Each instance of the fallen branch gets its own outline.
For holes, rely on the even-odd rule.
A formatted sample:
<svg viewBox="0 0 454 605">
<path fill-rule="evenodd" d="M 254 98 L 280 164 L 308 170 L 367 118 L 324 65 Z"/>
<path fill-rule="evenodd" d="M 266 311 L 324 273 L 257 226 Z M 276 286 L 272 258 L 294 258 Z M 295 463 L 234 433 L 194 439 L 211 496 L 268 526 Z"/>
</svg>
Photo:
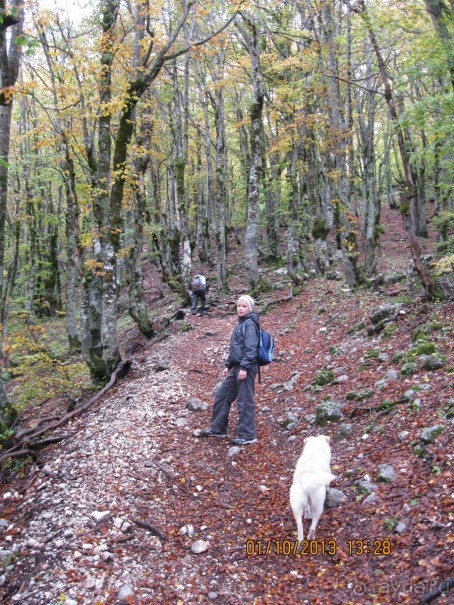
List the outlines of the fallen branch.
<svg viewBox="0 0 454 605">
<path fill-rule="evenodd" d="M 293 301 L 293 297 L 291 295 L 289 296 L 283 297 L 278 299 L 272 300 L 268 302 L 263 305 L 259 304 L 260 309 L 261 313 L 265 313 L 268 309 L 268 308 L 281 303 Z"/>
<path fill-rule="evenodd" d="M 391 413 L 391 410 L 383 410 L 377 414 L 371 424 L 365 428 L 366 433 L 370 433 L 374 428 L 379 419 L 383 416 L 387 415 Z M 397 413 L 397 410 L 394 410 L 392 414 L 393 415 Z"/>
<path fill-rule="evenodd" d="M 346 414 L 350 419 L 358 413 L 365 412 L 373 413 L 374 412 L 383 412 L 382 416 L 383 415 L 389 413 L 397 405 L 404 403 L 408 403 L 408 398 L 404 397 L 392 402 L 387 401 L 377 406 L 363 406 L 355 407 L 350 414 Z"/>
<path fill-rule="evenodd" d="M 172 481 L 173 484 L 184 493 L 187 495 L 192 495 L 189 491 L 186 486 L 183 486 L 178 483 L 173 475 L 158 463 L 159 462 L 152 461 L 152 465 L 153 464 Z"/>
<path fill-rule="evenodd" d="M 167 538 L 165 536 L 159 529 L 152 525 L 148 523 L 135 519 L 133 519 L 133 522 L 140 527 L 149 531 L 154 535 L 158 537 L 163 541 Z"/>
<path fill-rule="evenodd" d="M 0 464 L 5 460 L 13 456 L 15 457 L 29 455 L 23 452 L 30 451 L 35 458 L 36 454 L 29 449 L 32 442 L 42 435 L 59 427 L 86 410 L 108 391 L 115 383 L 118 377 L 123 377 L 128 372 L 132 362 L 130 359 L 126 359 L 120 363 L 116 369 L 111 375 L 109 382 L 94 396 L 85 403 L 79 406 L 71 412 L 65 415 L 59 419 L 44 427 L 32 433 L 27 432 L 27 439 L 23 439 L 22 443 L 17 444 L 5 452 L 0 458 Z M 26 444 L 27 450 L 19 449 Z M 41 426 L 41 422 L 38 422 L 37 426 Z"/>
</svg>

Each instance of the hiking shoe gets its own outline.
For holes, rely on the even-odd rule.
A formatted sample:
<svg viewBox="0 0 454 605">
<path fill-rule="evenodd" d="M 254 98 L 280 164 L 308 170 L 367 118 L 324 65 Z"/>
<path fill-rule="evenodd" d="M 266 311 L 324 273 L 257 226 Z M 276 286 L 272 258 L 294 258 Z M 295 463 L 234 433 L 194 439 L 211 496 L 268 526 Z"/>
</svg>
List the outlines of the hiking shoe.
<svg viewBox="0 0 454 605">
<path fill-rule="evenodd" d="M 257 442 L 257 439 L 250 439 L 236 438 L 232 440 L 231 443 L 238 446 L 250 444 L 253 444 Z"/>
<path fill-rule="evenodd" d="M 221 434 L 215 433 L 210 429 L 206 430 L 204 430 L 200 432 L 200 436 L 203 437 L 212 437 L 221 438 L 225 438 L 228 436 L 225 434 Z"/>
</svg>

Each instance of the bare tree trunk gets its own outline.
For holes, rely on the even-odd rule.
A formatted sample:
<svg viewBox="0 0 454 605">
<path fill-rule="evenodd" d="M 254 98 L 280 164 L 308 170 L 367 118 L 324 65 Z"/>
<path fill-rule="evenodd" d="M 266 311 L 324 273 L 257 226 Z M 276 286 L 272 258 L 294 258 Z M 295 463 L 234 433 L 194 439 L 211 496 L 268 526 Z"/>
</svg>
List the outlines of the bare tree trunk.
<svg viewBox="0 0 454 605">
<path fill-rule="evenodd" d="M 362 201 L 362 230 L 364 242 L 364 264 L 366 276 L 370 277 L 375 273 L 377 262 L 376 253 L 379 245 L 380 200 L 377 194 L 375 167 L 375 93 L 369 90 L 363 93 L 356 89 L 357 108 L 359 129 L 359 143 L 362 161 L 361 185 Z M 372 76 L 371 51 L 367 41 L 365 46 L 366 64 L 365 76 L 369 81 Z M 365 94 L 365 109 L 361 101 Z"/>
<path fill-rule="evenodd" d="M 222 45 L 217 55 L 217 61 L 216 68 L 213 80 L 217 85 L 213 93 L 208 94 L 214 111 L 214 116 L 216 131 L 216 146 L 215 159 L 216 181 L 215 209 L 216 219 L 216 242 L 217 278 L 219 291 L 222 293 L 228 293 L 229 289 L 227 279 L 227 245 L 226 241 L 227 207 L 228 201 L 225 122 L 224 92 L 222 85 L 224 77 L 225 49 Z"/>
<path fill-rule="evenodd" d="M 260 43 L 256 24 L 248 19 L 246 23 L 249 31 L 239 28 L 248 47 L 251 64 L 251 74 L 253 94 L 250 109 L 250 139 L 251 161 L 249 178 L 247 220 L 245 238 L 245 275 L 250 290 L 254 291 L 258 284 L 259 279 L 258 266 L 259 191 L 264 155 L 264 134 L 262 117 L 264 98 L 260 60 Z"/>
<path fill-rule="evenodd" d="M 278 210 L 281 198 L 281 182 L 280 184 L 281 173 L 279 151 L 278 150 L 268 154 L 268 167 L 265 166 L 266 190 L 265 206 L 266 214 L 266 229 L 268 253 L 267 254 L 268 259 L 274 261 L 279 258 L 279 223 Z M 274 134 L 269 113 L 267 111 L 267 119 L 269 138 L 277 140 L 278 134 L 277 126 Z"/>
<path fill-rule="evenodd" d="M 209 99 L 204 89 L 206 84 L 206 75 L 199 62 L 195 61 L 195 72 L 199 98 L 203 108 L 204 124 L 197 129 L 198 136 L 201 140 L 200 144 L 196 144 L 197 154 L 197 165 L 196 170 L 198 175 L 196 236 L 198 256 L 202 262 L 211 262 L 211 246 L 210 235 L 215 233 L 215 221 L 213 180 L 214 182 L 212 156 L 211 149 L 210 122 L 208 108 Z M 205 162 L 205 176 L 202 180 L 203 169 L 202 153 L 202 148 L 204 152 Z"/>
<path fill-rule="evenodd" d="M 177 60 L 174 61 L 172 78 L 173 82 L 173 112 L 170 120 L 173 136 L 174 161 L 176 188 L 176 203 L 182 248 L 181 273 L 179 277 L 182 285 L 181 292 L 186 299 L 186 303 L 190 305 L 190 290 L 192 261 L 191 256 L 191 248 L 189 240 L 188 215 L 188 202 L 185 181 L 185 177 L 188 155 L 188 122 L 189 118 L 188 99 L 189 75 L 189 56 L 187 53 L 184 58 L 184 77 L 182 94 L 179 89 L 178 71 Z"/>
<path fill-rule="evenodd" d="M 341 104 L 341 97 L 338 79 L 338 69 L 335 46 L 335 26 L 332 3 L 327 3 L 320 16 L 323 21 L 323 25 L 327 46 L 327 62 L 329 70 L 327 86 L 329 93 L 327 106 L 332 119 L 332 133 L 335 161 L 337 200 L 335 210 L 338 222 L 338 234 L 340 238 L 340 244 L 344 271 L 347 283 L 352 289 L 363 281 L 359 267 L 359 256 L 356 233 L 355 219 L 352 214 L 350 204 L 351 184 L 348 177 L 346 160 L 348 135 Z"/>
<path fill-rule="evenodd" d="M 73 158 L 69 154 L 68 147 L 65 148 L 66 158 L 65 163 L 68 176 L 65 184 L 66 190 L 66 201 L 67 209 L 65 218 L 66 220 L 66 238 L 67 260 L 66 305 L 67 327 L 68 339 L 70 350 L 74 352 L 80 351 L 80 340 L 78 332 L 76 318 L 77 314 L 76 303 L 76 284 L 81 275 L 80 266 L 79 212 L 76 185 L 75 170 Z"/>
<path fill-rule="evenodd" d="M 289 195 L 289 222 L 287 248 L 287 273 L 295 286 L 301 285 L 303 281 L 299 274 L 300 270 L 304 268 L 302 266 L 299 252 L 300 246 L 300 225 L 298 207 L 300 206 L 298 182 L 296 172 L 296 166 L 298 158 L 298 147 L 296 146 L 289 152 L 287 162 L 287 175 Z"/>
</svg>

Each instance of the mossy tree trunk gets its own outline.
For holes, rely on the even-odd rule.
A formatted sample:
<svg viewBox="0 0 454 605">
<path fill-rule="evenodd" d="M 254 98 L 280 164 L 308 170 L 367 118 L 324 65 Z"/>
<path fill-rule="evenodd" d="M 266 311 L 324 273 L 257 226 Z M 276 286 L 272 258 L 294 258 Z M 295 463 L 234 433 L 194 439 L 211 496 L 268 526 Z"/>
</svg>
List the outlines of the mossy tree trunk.
<svg viewBox="0 0 454 605">
<path fill-rule="evenodd" d="M 248 185 L 248 196 L 247 217 L 245 237 L 245 276 L 249 288 L 252 293 L 258 285 L 259 280 L 258 263 L 258 242 L 260 186 L 264 157 L 265 144 L 262 117 L 264 101 L 264 97 L 260 59 L 260 44 L 258 27 L 251 19 L 245 18 L 246 28 L 238 26 L 248 48 L 251 65 L 252 99 L 249 112 L 250 122 L 250 152 L 251 160 Z"/>
<path fill-rule="evenodd" d="M 24 6 L 19 0 L 13 0 L 7 8 L 6 2 L 2 0 L 0 4 L 1 21 L 0 26 L 0 157 L 0 305 L 3 299 L 5 248 L 5 229 L 7 213 L 9 156 L 11 131 L 11 122 L 13 103 L 13 97 L 10 93 L 17 80 L 22 52 L 22 46 L 16 43 L 23 30 Z M 4 364 L 0 363 L 0 424 L 8 427 L 13 419 L 12 409 L 9 405 L 3 382 L 1 368 Z M 3 331 L 5 327 L 0 323 L 0 360 L 4 359 L 3 344 Z"/>
</svg>

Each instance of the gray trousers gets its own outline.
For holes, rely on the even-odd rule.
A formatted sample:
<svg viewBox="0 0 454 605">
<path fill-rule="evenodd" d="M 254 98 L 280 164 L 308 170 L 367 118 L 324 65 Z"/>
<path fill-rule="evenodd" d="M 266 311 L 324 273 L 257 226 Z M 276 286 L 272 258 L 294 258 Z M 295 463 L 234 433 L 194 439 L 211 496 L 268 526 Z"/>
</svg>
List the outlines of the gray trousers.
<svg viewBox="0 0 454 605">
<path fill-rule="evenodd" d="M 255 378 L 258 368 L 255 366 L 247 371 L 247 377 L 243 380 L 238 380 L 238 374 L 240 370 L 239 366 L 231 369 L 217 390 L 215 396 L 212 414 L 211 429 L 214 433 L 223 434 L 227 434 L 228 430 L 228 422 L 230 409 L 232 404 L 236 398 L 239 417 L 237 431 L 237 437 L 248 440 L 256 438 L 255 408 L 254 399 L 254 388 Z"/>
</svg>

